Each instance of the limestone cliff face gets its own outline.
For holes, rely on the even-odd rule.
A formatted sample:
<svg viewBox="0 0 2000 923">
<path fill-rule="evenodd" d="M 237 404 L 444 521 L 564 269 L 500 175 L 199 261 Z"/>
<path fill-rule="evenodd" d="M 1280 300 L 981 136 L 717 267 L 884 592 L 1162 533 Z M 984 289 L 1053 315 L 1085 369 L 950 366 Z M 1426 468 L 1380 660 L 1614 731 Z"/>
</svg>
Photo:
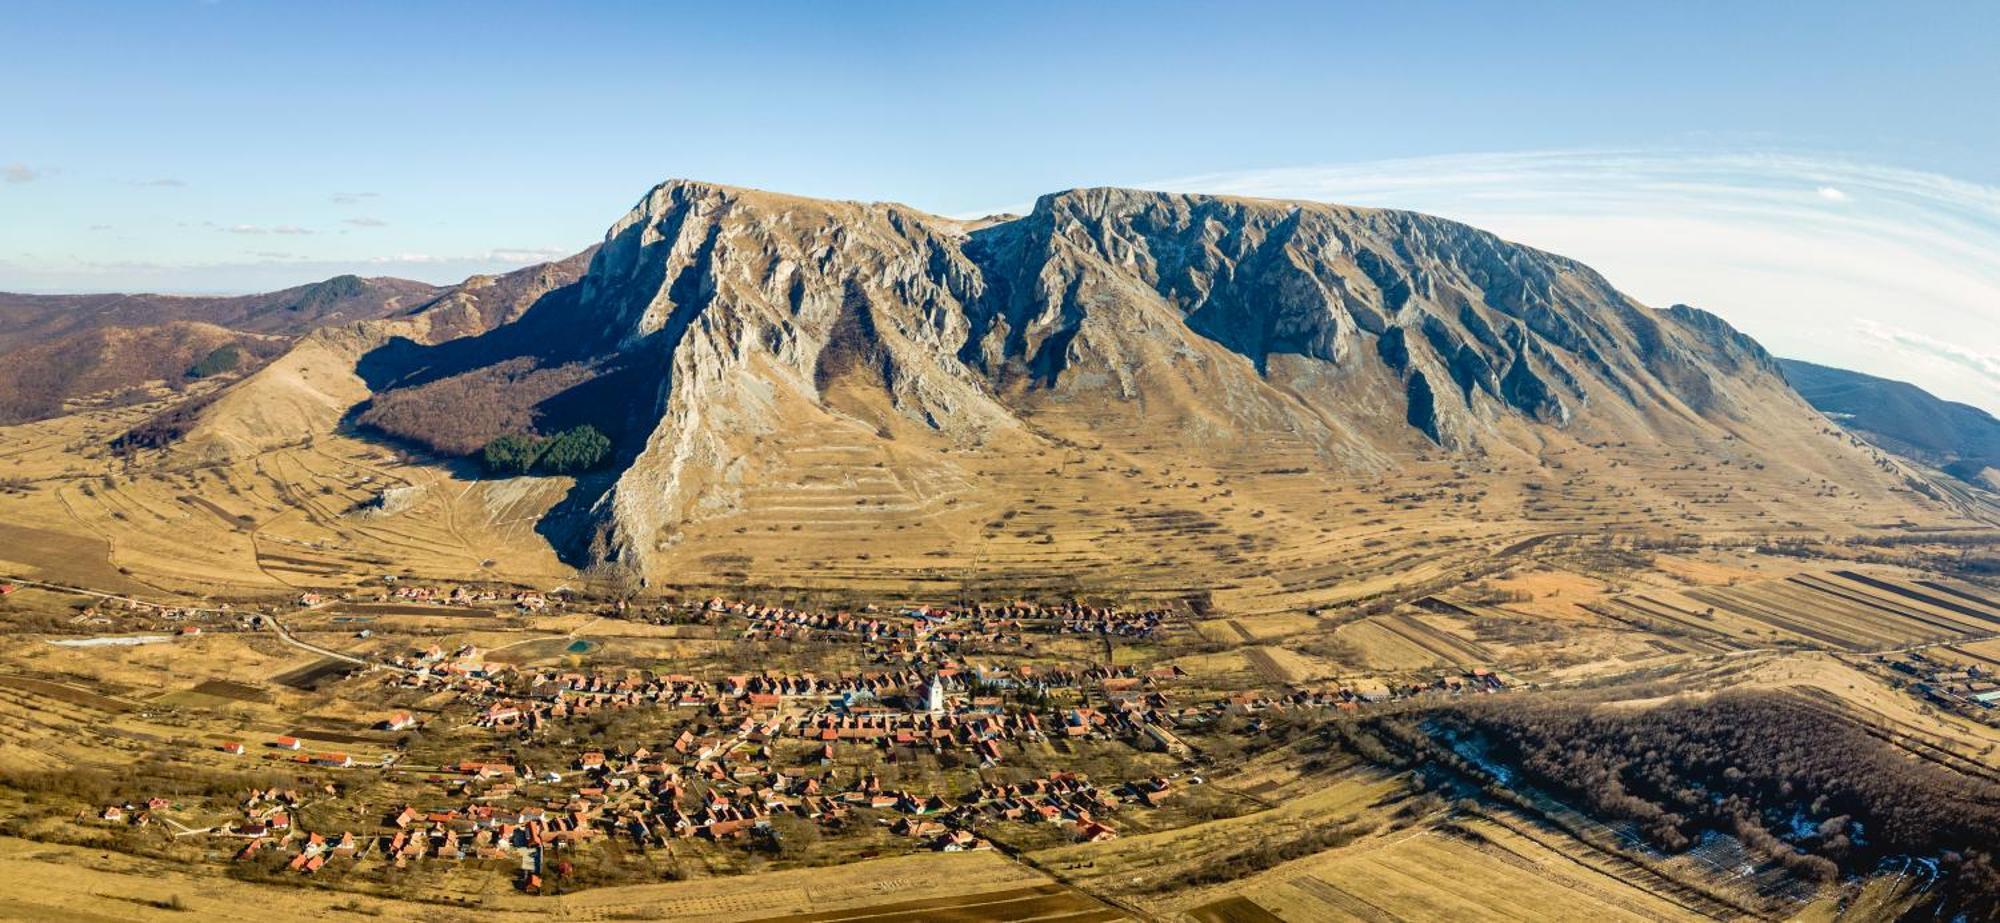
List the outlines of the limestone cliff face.
<svg viewBox="0 0 2000 923">
<path fill-rule="evenodd" d="M 1011 416 L 955 354 L 969 333 L 967 303 L 981 293 L 980 271 L 963 253 L 965 235 L 959 226 L 896 206 L 824 202 L 687 182 L 670 182 L 655 188 L 609 232 L 582 284 L 578 334 L 608 349 L 635 354 L 658 370 L 658 393 L 650 398 L 657 422 L 611 493 L 599 505 L 601 555 L 618 558 L 640 555 L 675 524 L 731 504 L 730 483 L 742 481 L 740 448 L 745 442 L 824 411 L 831 388 L 850 379 L 884 395 L 890 410 L 916 424 L 973 439 L 1011 424 Z"/>
<path fill-rule="evenodd" d="M 864 421 L 889 440 L 900 426 L 963 443 L 1025 438 L 1023 418 L 1053 407 L 1072 419 L 1144 421 L 1200 445 L 1258 446 L 1274 439 L 1308 447 L 1334 470 L 1381 470 L 1392 456 L 1430 446 L 1456 452 L 1508 451 L 1543 427 L 1574 429 L 1583 437 L 1670 437 L 1677 431 L 1723 432 L 1772 403 L 1803 410 L 1759 347 L 1717 319 L 1689 308 L 1657 312 L 1624 297 L 1588 267 L 1452 222 L 1419 214 L 1302 203 L 1089 188 L 1045 196 L 1027 216 L 974 226 L 893 205 L 819 201 L 681 180 L 658 185 L 611 228 L 582 280 L 569 333 L 593 351 L 621 354 L 653 369 L 649 393 L 630 395 L 649 433 L 595 509 L 597 555 L 639 565 L 684 522 L 734 508 L 766 462 L 754 446 L 799 426 Z"/>
<path fill-rule="evenodd" d="M 1054 384 L 1074 361 L 1106 363 L 1123 373 L 1133 334 L 1145 330 L 1184 347 L 1197 337 L 1228 349 L 1268 378 L 1274 358 L 1289 357 L 1320 363 L 1335 380 L 1388 379 L 1403 396 L 1403 417 L 1435 443 L 1467 449 L 1492 436 L 1492 423 L 1510 417 L 1563 426 L 1595 401 L 1696 419 L 1731 408 L 1707 381 L 1710 373 L 1743 371 L 1733 338 L 1677 314 L 1663 315 L 1632 302 L 1581 264 L 1452 222 L 1411 213 L 1323 205 L 1093 189 L 1046 196 L 1028 218 L 981 233 L 998 245 L 982 264 L 1010 290 L 974 322 L 981 335 L 974 354 L 989 368 L 1004 356 L 1021 356 L 1040 379 Z"/>
</svg>

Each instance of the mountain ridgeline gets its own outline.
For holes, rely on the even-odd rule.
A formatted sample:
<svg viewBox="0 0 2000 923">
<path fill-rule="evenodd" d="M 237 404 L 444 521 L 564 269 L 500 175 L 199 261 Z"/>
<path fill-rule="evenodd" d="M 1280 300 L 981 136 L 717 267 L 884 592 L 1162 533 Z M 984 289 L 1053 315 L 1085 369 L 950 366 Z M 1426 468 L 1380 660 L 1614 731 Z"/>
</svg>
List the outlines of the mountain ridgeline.
<svg viewBox="0 0 2000 923">
<path fill-rule="evenodd" d="M 612 437 L 616 462 L 577 502 L 579 556 L 643 566 L 686 523 L 742 507 L 745 487 L 780 463 L 770 446 L 817 424 L 850 426 L 886 443 L 984 448 L 1065 442 L 1156 454 L 1303 454 L 1327 474 L 1380 474 L 1417 455 L 1537 457 L 1555 434 L 1579 444 L 1672 444 L 1804 437 L 1822 422 L 1789 388 L 1766 351 L 1715 316 L 1684 306 L 1655 311 L 1623 295 L 1587 266 L 1453 222 L 1412 212 L 1101 188 L 1043 196 L 1029 214 L 960 222 L 894 205 L 823 201 L 687 181 L 657 185 L 608 232 L 578 280 L 542 291 L 531 307 L 479 335 L 421 343 L 398 336 L 365 353 L 355 365 L 369 395 L 355 417 L 361 425 L 458 455 L 508 433 L 544 434 L 586 423 Z M 942 452 L 925 452 L 916 464 L 949 465 Z"/>
</svg>

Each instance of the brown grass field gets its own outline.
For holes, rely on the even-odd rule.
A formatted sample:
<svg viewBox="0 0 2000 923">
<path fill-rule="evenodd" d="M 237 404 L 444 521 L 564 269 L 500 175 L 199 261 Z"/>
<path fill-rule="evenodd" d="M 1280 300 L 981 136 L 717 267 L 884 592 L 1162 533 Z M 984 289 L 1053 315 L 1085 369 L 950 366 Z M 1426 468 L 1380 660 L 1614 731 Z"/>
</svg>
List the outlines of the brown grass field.
<svg viewBox="0 0 2000 923">
<path fill-rule="evenodd" d="M 1867 724 L 1914 760 L 1991 777 L 2000 724 L 1926 705 L 1878 660 L 1898 652 L 2000 670 L 2000 592 L 1962 561 L 2000 537 L 1991 508 L 1929 503 L 1875 476 L 1798 504 L 1805 469 L 1743 464 L 1730 443 L 1611 455 L 1553 437 L 1541 457 L 1399 458 L 1394 476 L 1308 476 L 1317 460 L 1236 452 L 1172 454 L 1141 426 L 1086 444 L 1059 435 L 1104 428 L 1090 408 L 1049 407 L 1028 447 L 938 445 L 922 433 L 815 424 L 757 438 L 761 469 L 709 517 L 685 525 L 636 607 L 712 595 L 806 607 L 1072 601 L 1170 607 L 1185 618 L 1145 641 L 1052 634 L 966 656 L 1013 666 L 1179 668 L 1160 689 L 1169 709 L 1195 711 L 1234 697 L 1422 686 L 1480 669 L 1505 675 L 1513 695 L 1606 696 L 1632 708 L 1727 689 L 1786 689 Z M 230 459 L 112 456 L 102 445 L 161 405 L 102 409 L 0 431 L 0 475 L 29 485 L 0 495 L 0 579 L 37 581 L 0 601 L 0 774 L 73 773 L 183 787 L 165 818 L 192 831 L 220 824 L 231 807 L 202 780 L 273 779 L 325 792 L 304 817 L 327 828 L 378 831 L 394 806 L 463 800 L 437 767 L 517 755 L 565 768 L 578 748 L 664 740 L 702 722 L 687 714 L 614 716 L 539 740 L 511 739 L 473 725 L 477 708 L 442 690 L 397 688 L 377 662 L 426 648 L 472 646 L 511 668 L 700 675 L 879 669 L 898 655 L 835 640 L 743 641 L 741 621 L 647 621 L 590 596 L 569 609 L 516 613 L 504 598 L 514 590 L 599 589 L 558 557 L 536 526 L 572 486 L 565 478 L 494 480 L 334 433 Z M 874 816 L 796 858 L 696 840 L 607 858 L 592 885 L 551 897 L 520 894 L 503 862 L 392 868 L 375 855 L 315 879 L 245 880 L 216 846 L 163 823 L 136 834 L 91 821 L 100 804 L 0 785 L 9 824 L 0 852 L 0 886 L 0 919 L 64 920 L 285 919 L 659 919 L 897 923 L 936 920 L 1494 920 L 1869 919 L 1911 899 L 1892 882 L 1854 881 L 1785 903 L 1686 859 L 1641 863 L 1515 808 L 1429 803 L 1408 779 L 1359 760 L 1252 746 L 1266 713 L 1246 714 L 1226 732 L 1184 729 L 1177 749 L 1055 737 L 1022 744 L 997 765 L 846 744 L 829 768 L 803 740 L 774 740 L 776 764 L 953 793 L 1069 768 L 1109 782 L 1202 774 L 1162 808 L 1119 810 L 1116 840 L 1081 844 L 1062 827 L 994 824 L 991 851 L 928 853 Z M 502 594 L 490 604 L 450 607 L 383 598 L 393 585 L 477 585 Z M 267 744 L 281 734 L 354 757 L 357 768 L 307 768 Z M 1270 865 L 1238 859 L 1250 843 L 1298 846 Z M 185 619 L 123 604 L 126 598 L 198 608 Z M 393 710 L 418 716 L 421 732 L 379 729 Z M 281 615 L 288 634 L 247 625 L 251 612 Z M 157 644 L 51 644 L 159 634 Z M 293 602 L 306 591 L 346 597 L 310 610 Z M 1212 882 L 1203 872 L 1235 861 L 1242 875 Z M 1063 705 L 1107 705 L 1090 689 Z"/>
</svg>

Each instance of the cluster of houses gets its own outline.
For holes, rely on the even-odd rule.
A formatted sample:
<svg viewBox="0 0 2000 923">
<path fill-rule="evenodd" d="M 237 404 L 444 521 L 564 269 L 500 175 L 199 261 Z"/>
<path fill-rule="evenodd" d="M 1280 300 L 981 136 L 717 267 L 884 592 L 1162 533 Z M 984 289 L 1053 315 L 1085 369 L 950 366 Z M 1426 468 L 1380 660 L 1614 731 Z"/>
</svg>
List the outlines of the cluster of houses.
<svg viewBox="0 0 2000 923">
<path fill-rule="evenodd" d="M 486 661 L 480 648 L 467 644 L 448 651 L 435 644 L 424 650 L 392 658 L 387 662 L 397 669 L 397 680 L 411 687 L 433 687 L 459 684 L 465 682 L 488 688 L 495 681 L 512 669 L 508 664 Z"/>
<path fill-rule="evenodd" d="M 991 644 L 1021 644 L 1028 633 L 1067 633 L 1149 638 L 1169 624 L 1174 614 L 1165 608 L 1134 611 L 1072 603 L 1053 605 L 1020 604 L 999 606 L 979 605 L 962 608 L 919 606 L 901 609 L 892 617 L 869 605 L 859 613 L 802 610 L 737 601 L 731 602 L 717 597 L 699 605 L 702 612 L 739 617 L 749 622 L 742 635 L 747 638 L 799 639 L 818 633 L 831 633 L 870 642 L 905 641 L 960 645 L 977 640 Z"/>
<path fill-rule="evenodd" d="M 851 713 L 824 712 L 798 724 L 797 735 L 821 745 L 818 760 L 825 765 L 836 761 L 835 743 L 855 742 L 878 746 L 922 747 L 938 751 L 948 748 L 973 752 L 984 767 L 998 764 L 1004 756 L 999 742 L 1020 739 L 1036 740 L 1042 737 L 1040 720 L 1034 712 L 1003 713 L 995 699 L 981 712 L 927 712 L 863 711 Z"/>
<path fill-rule="evenodd" d="M 857 744 L 879 748 L 910 747 L 968 753 L 982 765 L 991 766 L 1004 759 L 1003 742 L 1041 739 L 1052 728 L 1065 737 L 1137 735 L 1146 731 L 1146 722 L 1167 720 L 1152 712 L 1166 708 L 1158 685 L 1181 674 L 1171 666 L 1141 674 L 1131 667 L 1070 669 L 1034 666 L 984 667 L 939 660 L 887 670 L 823 676 L 811 673 L 738 674 L 707 683 L 690 676 L 570 671 L 521 674 L 498 695 L 488 682 L 472 697 L 482 706 L 473 724 L 506 732 L 539 732 L 559 721 L 603 711 L 643 707 L 694 707 L 743 739 L 763 742 L 780 737 L 798 737 L 818 743 L 820 764 L 836 762 L 836 745 Z M 1063 690 L 1095 690 L 1109 704 L 1106 710 L 1090 707 L 1041 710 L 1024 704 Z M 725 743 L 718 737 L 687 742 L 698 755 Z M 1009 691 L 1020 693 L 1012 702 L 1002 695 Z"/>
<path fill-rule="evenodd" d="M 868 642 L 946 640 L 940 629 L 946 620 L 934 617 L 930 609 L 912 610 L 900 618 L 883 615 L 869 609 L 857 614 L 842 612 L 816 612 L 713 598 L 705 604 L 705 611 L 743 618 L 750 623 L 743 631 L 744 638 L 800 639 L 817 634 L 831 634 Z"/>
<path fill-rule="evenodd" d="M 70 620 L 75 625 L 100 627 L 123 623 L 133 627 L 141 626 L 153 630 L 170 630 L 181 636 L 199 635 L 204 624 L 227 623 L 235 617 L 219 612 L 179 606 L 163 605 L 128 599 L 105 599 L 82 608 Z M 124 619 L 123 616 L 140 616 L 139 620 Z M 226 610 L 228 606 L 224 604 L 220 608 Z"/>
<path fill-rule="evenodd" d="M 1912 693 L 1933 703 L 1959 712 L 1974 713 L 1978 710 L 2000 709 L 2000 671 L 1988 670 L 1977 664 L 1962 664 L 1942 662 L 1915 651 L 1879 658 L 1890 669 L 1908 678 L 1908 688 Z"/>
<path fill-rule="evenodd" d="M 293 828 L 292 815 L 304 802 L 296 790 L 257 791 L 241 802 L 241 819 L 199 833 L 248 840 L 235 854 L 239 860 L 280 853 L 288 870 L 311 875 L 333 861 L 372 855 L 398 867 L 422 860 L 498 859 L 519 862 L 525 887 L 537 888 L 547 852 L 567 850 L 601 837 L 620 837 L 645 846 L 666 846 L 677 840 L 699 839 L 722 843 L 777 835 L 770 820 L 781 813 L 835 829 L 867 817 L 929 850 L 952 851 L 990 847 L 974 830 L 978 823 L 1004 821 L 1060 825 L 1080 841 L 1099 841 L 1117 836 L 1104 818 L 1126 802 L 1157 805 L 1171 784 L 1160 777 L 1127 784 L 1124 797 L 1103 791 L 1079 773 L 1056 773 L 1024 783 L 983 785 L 958 805 L 942 796 L 888 788 L 876 774 L 860 774 L 837 788 L 832 775 L 812 776 L 696 755 L 636 749 L 628 752 L 585 751 L 578 754 L 568 775 L 553 772 L 537 777 L 529 769 L 504 762 L 465 761 L 444 769 L 458 778 L 459 801 L 449 806 L 402 805 L 373 833 L 322 833 Z M 105 821 L 142 824 L 169 804 L 158 798 L 145 805 L 113 805 L 103 811 Z M 568 782 L 531 806 L 503 806 L 522 799 L 526 784 Z"/>
<path fill-rule="evenodd" d="M 967 810 L 974 817 L 1010 821 L 1068 825 L 1079 842 L 1098 842 L 1115 838 L 1118 832 L 1102 819 L 1115 811 L 1125 799 L 1116 794 L 1102 791 L 1082 773 L 1058 772 L 1018 784 L 983 784 L 968 802 Z M 1156 777 L 1120 786 L 1128 793 L 1130 800 L 1156 807 L 1164 802 L 1164 794 L 1171 790 L 1171 783 L 1163 778 Z"/>
<path fill-rule="evenodd" d="M 1147 638 L 1175 623 L 1169 610 L 1128 611 L 1075 604 L 814 612 L 713 599 L 687 607 L 704 617 L 742 618 L 751 637 L 801 638 L 824 632 L 866 644 L 874 666 L 850 672 L 767 671 L 710 678 L 629 670 L 519 669 L 489 660 L 477 646 L 431 647 L 392 658 L 384 681 L 403 688 L 455 692 L 459 703 L 474 706 L 473 726 L 531 735 L 578 716 L 632 708 L 692 708 L 703 717 L 660 748 L 578 750 L 565 771 L 538 772 L 510 761 L 467 760 L 448 767 L 448 806 L 403 806 L 374 833 L 317 833 L 290 829 L 296 793 L 259 800 L 236 824 L 210 833 L 249 838 L 239 857 L 281 849 L 288 868 L 308 875 L 341 858 L 372 855 L 399 866 L 424 859 L 518 859 L 525 887 L 539 888 L 545 854 L 606 836 L 659 846 L 690 839 L 726 842 L 781 836 L 774 819 L 786 814 L 828 828 L 869 821 L 940 852 L 986 848 L 980 825 L 1011 822 L 1055 825 L 1080 842 L 1115 838 L 1110 818 L 1127 805 L 1159 808 L 1180 792 L 1174 779 L 1155 775 L 1101 788 L 1081 773 L 1055 772 L 1022 783 L 986 783 L 955 802 L 943 795 L 889 788 L 873 773 L 840 770 L 842 747 L 875 748 L 893 762 L 915 751 L 968 754 L 984 768 L 1001 764 L 1012 747 L 1045 740 L 1146 742 L 1188 756 L 1181 734 L 1221 717 L 1297 709 L 1345 709 L 1420 694 L 1500 691 L 1511 681 L 1484 669 L 1374 690 L 1339 688 L 1225 695 L 1195 704 L 1170 701 L 1180 669 L 972 662 L 1006 653 L 971 653 L 973 640 L 1000 645 L 1040 632 Z M 396 599 L 469 605 L 496 599 L 491 591 L 398 586 Z M 302 741 L 287 737 L 267 743 L 316 766 L 353 766 L 345 753 L 304 754 Z M 420 726 L 415 714 L 396 710 L 377 725 L 395 732 Z M 151 815 L 150 805 L 122 805 L 106 809 L 106 820 Z M 536 594 L 515 594 L 523 608 L 548 604 Z M 797 756 L 796 765 L 775 758 L 781 750 Z"/>
<path fill-rule="evenodd" d="M 392 579 L 392 587 L 382 598 L 395 601 L 471 607 L 491 604 L 505 600 L 522 612 L 541 612 L 553 604 L 549 595 L 534 591 L 519 591 L 505 592 L 493 589 L 462 586 L 441 587 L 406 584 L 395 584 Z M 325 595 L 314 591 L 300 593 L 295 602 L 301 608 L 315 608 L 330 601 Z"/>
<path fill-rule="evenodd" d="M 284 837 L 292 831 L 292 813 L 306 801 L 298 789 L 273 787 L 252 789 L 237 801 L 238 816 L 233 820 L 213 825 L 200 832 L 252 841 L 252 851 L 259 846 L 258 841 L 270 837 Z M 173 807 L 173 803 L 164 797 L 154 797 L 142 802 L 124 802 L 106 806 L 99 812 L 99 819 L 108 823 L 144 826 Z M 329 786 L 329 793 L 338 792 L 337 788 Z"/>
<path fill-rule="evenodd" d="M 1178 670 L 1012 668 L 1005 671 L 933 664 L 930 671 L 907 668 L 882 672 L 872 684 L 863 675 L 827 677 L 772 672 L 704 682 L 688 676 L 615 676 L 583 671 L 544 671 L 510 676 L 532 709 L 616 707 L 646 703 L 701 704 L 715 720 L 687 728 L 660 750 L 579 750 L 565 772 L 539 772 L 511 761 L 466 760 L 444 768 L 452 795 L 448 806 L 403 806 L 374 833 L 293 830 L 296 791 L 254 792 L 237 823 L 204 832 L 248 839 L 239 859 L 275 850 L 287 869 L 309 875 L 340 859 L 369 856 L 400 866 L 423 860 L 491 859 L 518 862 L 524 888 L 539 889 L 545 856 L 608 836 L 650 846 L 695 839 L 724 843 L 780 837 L 774 818 L 786 814 L 830 829 L 871 821 L 925 849 L 947 851 L 987 848 L 981 825 L 1010 822 L 1053 826 L 1077 842 L 1108 840 L 1119 834 L 1111 819 L 1127 806 L 1162 807 L 1180 792 L 1174 779 L 1155 775 L 1102 788 L 1081 773 L 1055 772 L 1021 783 L 984 783 L 955 802 L 944 795 L 891 788 L 873 773 L 853 772 L 843 784 L 833 749 L 839 745 L 972 750 L 989 766 L 1001 759 L 998 741 L 1044 737 L 1128 739 L 1145 736 L 1178 746 L 1174 731 L 1220 716 L 1302 708 L 1347 708 L 1404 694 L 1499 691 L 1505 680 L 1485 670 L 1440 677 L 1435 683 L 1387 689 L 1380 696 L 1343 689 L 1236 695 L 1187 707 L 1171 708 L 1165 689 Z M 1092 703 L 1010 711 L 997 696 L 973 694 L 1006 680 L 1081 686 Z M 777 764 L 772 747 L 781 737 L 817 742 L 818 769 Z M 166 804 L 107 807 L 104 819 L 142 823 Z M 494 701 L 482 720 L 548 720 L 500 715 L 509 699 Z M 435 666 L 473 651 L 413 656 Z M 414 725 L 415 716 L 398 711 L 383 726 Z M 788 701 L 810 702 L 808 709 L 781 709 Z M 298 748 L 298 740 L 282 737 L 273 746 Z"/>
<path fill-rule="evenodd" d="M 159 797 L 154 797 L 142 802 L 123 802 L 106 806 L 99 812 L 99 819 L 112 824 L 126 824 L 143 827 L 149 825 L 157 812 L 163 812 L 172 807 L 172 801 Z"/>
<path fill-rule="evenodd" d="M 1502 673 L 1480 667 L 1458 673 L 1444 673 L 1427 682 L 1409 682 L 1357 687 L 1334 686 L 1290 689 L 1277 693 L 1249 691 L 1233 693 L 1196 709 L 1210 719 L 1225 714 L 1243 716 L 1264 712 L 1306 709 L 1332 709 L 1352 712 L 1364 706 L 1425 696 L 1498 693 L 1512 688 L 1516 681 Z"/>
</svg>

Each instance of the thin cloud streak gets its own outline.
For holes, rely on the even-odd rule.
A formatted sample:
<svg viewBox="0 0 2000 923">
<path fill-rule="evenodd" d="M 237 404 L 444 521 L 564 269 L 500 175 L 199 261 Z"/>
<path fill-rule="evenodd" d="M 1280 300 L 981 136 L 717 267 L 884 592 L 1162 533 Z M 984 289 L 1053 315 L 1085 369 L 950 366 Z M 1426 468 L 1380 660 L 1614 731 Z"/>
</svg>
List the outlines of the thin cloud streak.
<svg viewBox="0 0 2000 923">
<path fill-rule="evenodd" d="M 1856 324 L 1856 330 L 1863 334 L 1905 350 L 1923 354 L 1966 370 L 1995 385 L 2000 385 L 2000 355 L 1983 353 L 1920 333 L 1865 320 Z"/>
<path fill-rule="evenodd" d="M 211 224 L 210 226 L 231 234 L 260 236 L 264 235 L 307 236 L 317 233 L 310 229 L 293 225 L 264 226 L 243 224 L 220 226 Z"/>
</svg>

